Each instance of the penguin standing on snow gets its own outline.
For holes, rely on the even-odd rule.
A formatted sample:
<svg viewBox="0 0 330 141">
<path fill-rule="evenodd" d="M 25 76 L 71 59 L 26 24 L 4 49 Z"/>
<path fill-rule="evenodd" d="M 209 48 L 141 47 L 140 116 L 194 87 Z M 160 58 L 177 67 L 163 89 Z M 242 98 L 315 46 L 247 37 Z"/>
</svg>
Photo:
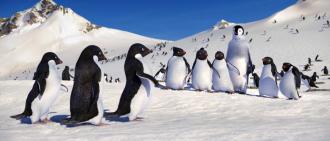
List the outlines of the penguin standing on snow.
<svg viewBox="0 0 330 141">
<path fill-rule="evenodd" d="M 259 85 L 259 95 L 264 96 L 266 96 L 274 98 L 278 98 L 278 93 L 277 76 L 277 69 L 275 64 L 274 63 L 272 58 L 270 57 L 264 57 L 262 60 L 264 65 L 262 71 L 260 78 Z"/>
<path fill-rule="evenodd" d="M 185 57 L 183 56 L 187 53 L 182 49 L 177 47 L 173 47 L 173 55 L 169 60 L 167 64 L 166 75 L 166 87 L 172 89 L 176 90 L 180 90 L 184 89 L 187 80 L 186 80 L 188 75 L 191 71 L 190 66 Z"/>
<path fill-rule="evenodd" d="M 324 66 L 324 67 L 321 71 L 325 74 L 323 75 L 328 75 L 329 73 L 327 67 L 328 66 Z"/>
<path fill-rule="evenodd" d="M 61 64 L 62 62 L 56 54 L 51 52 L 49 52 L 44 54 L 38 66 L 34 76 L 35 82 L 32 88 L 27 97 L 24 112 L 20 114 L 10 117 L 17 119 L 21 119 L 25 117 L 31 116 L 31 119 L 32 123 L 38 122 L 40 120 L 44 121 L 48 119 L 47 118 L 49 111 L 50 106 L 53 104 L 57 97 L 61 86 L 61 79 L 57 70 L 56 65 Z"/>
<path fill-rule="evenodd" d="M 301 84 L 300 73 L 297 67 L 296 67 L 289 63 L 283 63 L 283 64 L 282 68 L 284 72 L 284 76 L 281 79 L 279 87 L 282 94 L 288 98 L 291 99 L 297 100 L 301 97 L 298 92 L 298 88 L 299 89 Z"/>
<path fill-rule="evenodd" d="M 206 91 L 211 91 L 212 83 L 212 73 L 211 71 L 212 65 L 208 59 L 207 60 L 208 55 L 206 50 L 203 49 L 205 48 L 202 48 L 198 51 L 197 51 L 195 60 L 193 65 L 192 72 L 192 85 L 194 89 L 201 91 L 208 90 Z"/>
<path fill-rule="evenodd" d="M 119 116 L 124 115 L 130 113 L 129 118 L 130 120 L 134 120 L 138 118 L 137 116 L 141 113 L 147 104 L 149 100 L 152 89 L 152 85 L 159 86 L 159 84 L 157 80 L 147 72 L 147 68 L 144 68 L 144 64 L 142 63 L 141 58 L 147 55 L 152 52 L 152 51 L 143 45 L 138 43 L 132 45 L 129 49 L 125 62 L 124 67 L 126 78 L 126 82 L 125 87 L 120 98 L 119 104 L 117 110 L 113 113 L 109 113 L 109 115 L 115 115 Z"/>
<path fill-rule="evenodd" d="M 239 25 L 235 25 L 233 29 L 233 38 L 229 43 L 227 53 L 227 62 L 233 65 L 228 65 L 230 77 L 233 83 L 234 88 L 235 92 L 242 93 L 240 94 L 245 94 L 247 89 L 248 79 L 249 74 L 253 72 L 254 68 L 254 66 L 251 59 L 249 49 L 249 43 L 245 40 L 243 27 Z M 240 70 L 237 73 L 236 69 Z"/>
<path fill-rule="evenodd" d="M 95 125 L 99 125 L 102 121 L 103 113 L 103 107 L 101 98 L 100 94 L 102 93 L 99 83 L 101 80 L 102 74 L 102 70 L 101 70 L 99 61 L 106 60 L 106 58 L 100 48 L 94 45 L 90 45 L 83 50 L 76 64 L 75 69 L 75 73 L 74 82 L 70 99 L 70 107 L 71 117 L 68 119 L 62 121 L 62 124 L 70 125 L 71 124 L 75 124 L 83 122 L 88 122 Z"/>
<path fill-rule="evenodd" d="M 224 55 L 221 51 L 217 51 L 215 55 L 215 58 L 212 64 L 214 70 L 212 74 L 212 87 L 214 91 L 226 92 L 227 93 L 232 93 L 234 92 L 233 85 L 230 79 L 229 72 L 227 67 L 227 63 L 225 59 L 224 60 Z"/>
</svg>

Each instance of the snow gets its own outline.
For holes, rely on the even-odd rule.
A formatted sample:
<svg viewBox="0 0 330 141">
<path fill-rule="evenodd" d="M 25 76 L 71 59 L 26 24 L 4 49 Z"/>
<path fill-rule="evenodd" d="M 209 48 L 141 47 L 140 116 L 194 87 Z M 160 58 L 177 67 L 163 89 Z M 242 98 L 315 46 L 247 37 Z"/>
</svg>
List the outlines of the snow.
<svg viewBox="0 0 330 141">
<path fill-rule="evenodd" d="M 213 61 L 215 51 L 227 52 L 228 44 L 232 37 L 232 23 L 224 28 L 215 30 L 209 29 L 183 39 L 172 42 L 150 38 L 127 32 L 104 27 L 85 33 L 83 31 L 89 21 L 78 15 L 69 9 L 70 13 L 64 14 L 55 12 L 39 25 L 30 25 L 34 27 L 19 28 L 15 32 L 0 38 L 0 140 L 133 140 L 293 140 L 329 140 L 330 120 L 330 84 L 330 76 L 320 76 L 317 84 L 320 88 L 307 92 L 304 84 L 300 91 L 302 98 L 298 100 L 288 100 L 279 92 L 279 99 L 260 97 L 257 89 L 248 89 L 247 95 L 218 93 L 197 92 L 189 89 L 180 91 L 164 90 L 156 88 L 152 94 L 151 104 L 144 113 L 144 121 L 129 122 L 125 119 L 106 121 L 110 125 L 97 126 L 89 125 L 70 128 L 60 125 L 59 121 L 70 114 L 69 105 L 72 81 L 61 82 L 69 87 L 69 93 L 62 91 L 51 110 L 51 121 L 46 124 L 25 124 L 10 118 L 9 116 L 22 112 L 26 97 L 33 84 L 31 80 L 34 71 L 43 54 L 48 51 L 55 51 L 65 64 L 59 66 L 59 74 L 66 64 L 73 68 L 81 51 L 88 45 L 93 44 L 100 46 L 103 51 L 109 52 L 105 57 L 112 58 L 126 53 L 130 45 L 138 41 L 146 45 L 154 51 L 145 58 L 147 65 L 151 67 L 153 74 L 161 68 L 160 63 L 166 64 L 172 53 L 171 47 L 175 46 L 183 48 L 187 53 L 185 57 L 191 66 L 195 58 L 196 51 L 203 47 L 208 51 L 210 61 Z M 256 66 L 255 72 L 260 76 L 262 65 L 261 59 L 266 56 L 272 57 L 279 71 L 283 62 L 290 62 L 301 70 L 306 63 L 308 57 L 313 59 L 318 53 L 322 62 L 312 62 L 311 71 L 303 71 L 303 73 L 310 76 L 314 71 L 320 74 L 323 67 L 330 64 L 329 48 L 330 42 L 329 38 L 330 28 L 325 23 L 329 20 L 330 4 L 329 0 L 306 0 L 305 2 L 301 1 L 265 19 L 242 25 L 248 33 L 246 40 L 253 39 L 250 45 L 250 51 L 253 62 Z M 108 83 L 102 84 L 102 98 L 104 108 L 109 111 L 114 111 L 117 107 L 125 82 L 123 65 L 125 59 L 102 63 L 103 72 L 114 78 L 120 78 L 122 83 Z M 164 47 L 160 49 L 156 44 L 164 42 Z M 252 79 L 249 79 L 249 86 L 253 85 Z M 305 21 L 301 19 L 302 15 L 306 17 Z M 161 54 L 167 51 L 167 55 Z M 296 29 L 300 30 L 298 35 Z M 321 19 L 317 20 L 320 14 Z M 274 19 L 278 23 L 273 23 Z"/>
<path fill-rule="evenodd" d="M 152 100 L 151 106 L 145 112 L 143 121 L 130 122 L 108 121 L 110 125 L 96 126 L 91 125 L 69 128 L 62 126 L 58 123 L 59 120 L 69 114 L 69 108 L 70 92 L 66 93 L 62 91 L 54 106 L 50 110 L 50 117 L 52 121 L 46 124 L 34 124 L 36 125 L 22 124 L 16 120 L 9 118 L 10 115 L 14 115 L 23 110 L 26 96 L 34 81 L 0 81 L 1 90 L 0 95 L 0 136 L 2 140 L 28 140 L 32 139 L 37 140 L 146 140 L 251 140 L 328 140 L 329 136 L 328 132 L 330 128 L 330 111 L 328 108 L 330 105 L 330 96 L 329 92 L 309 92 L 303 93 L 303 98 L 297 101 L 292 101 L 286 100 L 283 96 L 279 99 L 274 99 L 259 97 L 256 89 L 249 89 L 248 93 L 252 95 L 240 95 L 238 94 L 230 95 L 222 93 L 212 93 L 189 91 L 176 91 L 155 89 Z M 124 83 L 118 84 L 105 84 L 103 94 L 103 104 L 105 108 L 111 111 L 115 110 L 118 104 L 121 93 L 124 87 Z M 327 83 L 320 87 L 329 89 L 329 82 L 325 77 L 321 77 L 320 81 Z M 72 82 L 63 82 L 71 90 L 72 86 Z"/>
</svg>

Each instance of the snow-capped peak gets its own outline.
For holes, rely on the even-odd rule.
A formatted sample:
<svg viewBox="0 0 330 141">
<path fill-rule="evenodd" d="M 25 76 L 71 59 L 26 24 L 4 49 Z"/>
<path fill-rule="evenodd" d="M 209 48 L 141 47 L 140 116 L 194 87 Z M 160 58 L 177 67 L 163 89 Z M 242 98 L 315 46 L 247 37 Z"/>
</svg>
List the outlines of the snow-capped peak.
<svg viewBox="0 0 330 141">
<path fill-rule="evenodd" d="M 227 27 L 234 24 L 235 23 L 231 23 L 223 19 L 220 20 L 220 21 L 216 23 L 213 27 L 213 30 L 225 29 Z"/>
</svg>

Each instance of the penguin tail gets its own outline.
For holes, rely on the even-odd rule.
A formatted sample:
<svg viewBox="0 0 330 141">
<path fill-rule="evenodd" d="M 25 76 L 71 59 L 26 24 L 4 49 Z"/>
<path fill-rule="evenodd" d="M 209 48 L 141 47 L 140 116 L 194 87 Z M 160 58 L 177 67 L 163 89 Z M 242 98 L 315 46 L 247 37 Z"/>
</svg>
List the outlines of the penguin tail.
<svg viewBox="0 0 330 141">
<path fill-rule="evenodd" d="M 18 120 L 22 119 L 23 118 L 28 117 L 23 113 L 15 115 L 10 116 L 10 117 L 15 119 Z"/>
</svg>

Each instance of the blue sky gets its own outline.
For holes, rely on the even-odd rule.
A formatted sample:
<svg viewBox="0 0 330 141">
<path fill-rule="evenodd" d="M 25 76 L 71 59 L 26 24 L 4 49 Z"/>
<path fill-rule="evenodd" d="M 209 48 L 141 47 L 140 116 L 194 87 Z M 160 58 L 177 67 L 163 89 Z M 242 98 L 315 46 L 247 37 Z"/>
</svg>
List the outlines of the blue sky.
<svg viewBox="0 0 330 141">
<path fill-rule="evenodd" d="M 94 23 L 98 25 L 119 29 L 151 37 L 172 40 L 176 40 L 205 30 L 213 26 L 218 21 L 222 19 L 233 22 L 240 23 L 249 22 L 265 18 L 295 3 L 298 0 L 53 0 L 57 3 L 66 7 L 69 7 L 82 16 Z M 0 17 L 8 17 L 19 11 L 29 8 L 40 0 L 0 0 Z"/>
</svg>

